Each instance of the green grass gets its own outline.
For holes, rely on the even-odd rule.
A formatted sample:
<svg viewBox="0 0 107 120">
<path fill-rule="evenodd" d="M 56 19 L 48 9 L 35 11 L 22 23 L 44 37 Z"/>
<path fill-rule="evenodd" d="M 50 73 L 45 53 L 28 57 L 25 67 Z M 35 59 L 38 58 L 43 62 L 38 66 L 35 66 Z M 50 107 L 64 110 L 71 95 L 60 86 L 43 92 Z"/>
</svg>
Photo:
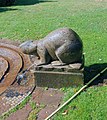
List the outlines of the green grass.
<svg viewBox="0 0 107 120">
<path fill-rule="evenodd" d="M 102 63 L 106 62 L 106 55 L 107 49 L 103 46 L 107 46 L 106 38 L 107 24 L 106 19 L 107 21 L 107 14 L 106 16 L 107 6 L 107 2 L 99 2 L 96 0 L 48 0 L 44 0 L 44 2 L 39 2 L 39 0 L 28 0 L 27 1 L 31 1 L 27 3 L 26 0 L 16 0 L 17 1 L 15 6 L 4 8 L 0 8 L 0 37 L 3 38 L 8 38 L 8 39 L 24 41 L 30 39 L 37 40 L 44 37 L 45 36 L 51 31 L 61 27 L 69 27 L 73 29 L 79 34 L 82 39 L 84 44 L 84 49 L 86 62 L 86 66 L 95 63 Z M 24 5 L 26 4 L 31 4 L 29 5 Z"/>
<path fill-rule="evenodd" d="M 87 89 L 87 90 L 83 92 L 74 100 L 67 106 L 60 111 L 61 112 L 57 114 L 54 118 L 54 120 L 106 120 L 107 118 L 107 104 L 106 106 L 107 102 L 107 86 L 102 86 L 104 87 L 92 87 Z M 66 93 L 64 101 L 66 101 L 69 97 L 70 99 L 71 95 L 75 93 L 75 88 L 73 89 L 69 89 Z M 67 114 L 63 115 L 64 111 L 67 111 Z"/>
<path fill-rule="evenodd" d="M 83 41 L 84 46 L 85 60 L 85 66 L 90 66 L 90 64 L 93 69 L 95 63 L 96 65 L 95 69 L 99 69 L 99 66 L 102 68 L 106 66 L 107 60 L 107 40 L 106 42 L 107 36 L 107 1 L 105 0 L 99 1 L 101 0 L 42 0 L 44 1 L 36 0 L 15 0 L 17 1 L 14 6 L 10 7 L 8 7 L 0 8 L 0 38 L 4 38 L 14 40 L 26 41 L 27 39 L 38 40 L 42 38 L 47 35 L 51 31 L 61 27 L 69 27 L 76 31 L 79 34 Z M 106 120 L 107 116 L 107 104 L 107 88 L 106 86 L 102 86 L 100 87 L 96 87 L 90 88 L 85 92 L 84 92 L 79 96 L 68 106 L 61 111 L 55 118 L 55 120 Z M 71 96 L 71 95 L 75 93 L 73 92 L 74 88 L 68 88 L 65 92 L 65 100 Z M 86 72 L 86 78 L 84 79 L 89 79 L 93 72 Z M 68 110 L 68 114 L 64 116 L 63 117 L 62 112 L 66 109 Z"/>
</svg>

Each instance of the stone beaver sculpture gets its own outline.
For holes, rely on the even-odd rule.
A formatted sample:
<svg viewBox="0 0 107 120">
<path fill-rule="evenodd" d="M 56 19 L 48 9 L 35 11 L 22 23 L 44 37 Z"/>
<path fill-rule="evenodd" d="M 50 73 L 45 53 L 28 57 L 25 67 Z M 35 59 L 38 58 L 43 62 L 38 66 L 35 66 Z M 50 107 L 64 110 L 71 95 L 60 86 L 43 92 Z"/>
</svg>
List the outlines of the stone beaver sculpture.
<svg viewBox="0 0 107 120">
<path fill-rule="evenodd" d="M 54 31 L 49 34 L 44 38 L 40 40 L 30 41 L 29 41 L 23 43 L 19 46 L 25 54 L 34 55 L 36 55 L 40 61 L 39 65 L 46 64 L 48 64 L 55 60 L 59 60 L 59 61 L 62 65 L 65 64 L 75 63 L 80 61 L 82 57 L 83 45 L 81 40 L 79 36 L 76 32 L 69 28 L 61 28 Z"/>
</svg>

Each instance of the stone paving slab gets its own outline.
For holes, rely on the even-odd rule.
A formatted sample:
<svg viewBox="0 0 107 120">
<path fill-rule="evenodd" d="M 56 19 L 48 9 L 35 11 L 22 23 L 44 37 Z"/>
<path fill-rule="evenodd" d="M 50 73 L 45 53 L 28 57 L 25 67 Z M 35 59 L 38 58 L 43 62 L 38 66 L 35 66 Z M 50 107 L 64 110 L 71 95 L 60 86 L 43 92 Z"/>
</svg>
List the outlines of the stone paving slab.
<svg viewBox="0 0 107 120">
<path fill-rule="evenodd" d="M 10 115 L 6 120 L 28 120 L 25 118 L 27 118 L 32 109 L 30 105 L 29 106 L 29 102 L 25 107 Z"/>
<path fill-rule="evenodd" d="M 38 113 L 37 120 L 44 120 L 46 118 L 59 107 L 57 106 L 49 106 L 51 105 L 47 106 Z"/>
<path fill-rule="evenodd" d="M 38 86 L 32 94 L 32 98 L 36 103 L 41 104 L 55 106 L 57 105 L 58 106 L 63 95 L 64 94 L 60 91 L 56 89 L 49 88 L 48 90 L 44 90 L 44 88 L 39 87 Z"/>
<path fill-rule="evenodd" d="M 38 110 L 39 106 L 43 105 L 46 107 L 42 107 L 44 108 L 40 110 L 37 114 L 35 120 L 43 120 L 55 110 L 57 109 L 60 104 L 63 97 L 63 93 L 60 91 L 56 89 L 51 89 L 51 88 L 47 90 L 43 88 L 39 87 L 37 87 L 32 94 L 32 96 L 31 101 L 36 102 L 36 106 Z M 27 119 L 29 115 L 32 110 L 31 106 L 30 105 L 30 100 L 25 107 L 20 110 L 17 111 L 9 116 L 6 120 L 27 120 Z"/>
</svg>

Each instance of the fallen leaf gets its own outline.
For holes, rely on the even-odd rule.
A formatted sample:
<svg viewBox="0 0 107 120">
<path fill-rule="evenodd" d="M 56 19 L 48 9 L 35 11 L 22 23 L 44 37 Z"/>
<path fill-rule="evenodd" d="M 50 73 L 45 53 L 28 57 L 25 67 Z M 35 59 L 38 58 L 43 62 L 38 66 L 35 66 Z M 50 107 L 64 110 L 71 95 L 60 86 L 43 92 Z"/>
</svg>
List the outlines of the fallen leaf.
<svg viewBox="0 0 107 120">
<path fill-rule="evenodd" d="M 68 114 L 68 110 L 66 110 L 61 114 L 63 115 L 67 115 Z"/>
</svg>

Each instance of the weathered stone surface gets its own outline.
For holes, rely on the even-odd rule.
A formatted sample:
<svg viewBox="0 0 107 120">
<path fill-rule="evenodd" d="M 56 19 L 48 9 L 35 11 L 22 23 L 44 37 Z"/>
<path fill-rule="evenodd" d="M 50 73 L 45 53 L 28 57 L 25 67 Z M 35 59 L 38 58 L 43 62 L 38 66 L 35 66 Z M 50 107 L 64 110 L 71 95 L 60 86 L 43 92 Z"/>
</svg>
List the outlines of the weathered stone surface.
<svg viewBox="0 0 107 120">
<path fill-rule="evenodd" d="M 30 105 L 29 106 L 29 102 L 25 107 L 17 111 L 9 116 L 6 120 L 27 120 L 27 118 L 32 109 Z"/>
<path fill-rule="evenodd" d="M 73 64 L 69 64 L 69 66 L 73 69 L 80 69 L 82 65 L 81 63 L 75 63 Z"/>
<path fill-rule="evenodd" d="M 46 87 L 63 87 L 63 86 L 67 87 L 73 85 L 78 85 L 83 84 L 83 70 L 79 70 L 83 68 L 83 64 L 84 60 L 83 55 L 83 44 L 81 39 L 77 33 L 71 29 L 69 28 L 60 28 L 50 33 L 44 38 L 40 40 L 36 41 L 27 41 L 23 43 L 19 46 L 25 54 L 27 54 L 31 55 L 31 59 L 33 54 L 35 56 L 35 60 L 34 60 L 36 64 L 35 67 L 35 74 L 36 84 L 37 86 Z"/>
<path fill-rule="evenodd" d="M 52 88 L 46 90 L 46 89 L 40 87 L 36 87 L 33 93 L 32 92 L 32 96 L 31 101 L 30 100 L 27 104 L 26 106 L 25 104 L 25 107 L 19 110 L 14 113 L 13 113 L 5 120 L 27 120 L 29 115 L 32 111 L 32 109 L 30 105 L 30 102 L 32 101 L 33 102 L 37 103 L 36 104 L 37 109 L 36 107 L 35 110 L 40 108 L 41 105 L 44 105 L 43 109 L 42 109 L 37 113 L 36 114 L 38 115 L 34 115 L 38 117 L 34 119 L 37 120 L 35 119 L 39 120 L 43 120 L 50 114 L 55 110 L 56 110 L 61 102 L 62 98 L 64 94 L 60 91 L 56 89 L 52 89 Z"/>
<path fill-rule="evenodd" d="M 49 88 L 48 90 L 43 89 L 45 88 L 37 87 L 33 93 L 32 94 L 32 101 L 33 99 L 36 103 L 45 105 L 50 106 L 48 105 L 54 106 L 58 106 L 60 104 L 61 100 L 62 96 L 63 98 L 63 93 L 60 91 L 56 89 Z"/>
<path fill-rule="evenodd" d="M 33 93 L 32 96 L 32 100 L 36 102 L 38 105 L 42 104 L 46 106 L 39 112 L 37 116 L 37 120 L 43 120 L 55 110 L 59 107 L 60 104 L 64 94 L 59 90 L 50 88 L 46 90 L 46 89 L 39 87 L 37 87 Z"/>
<path fill-rule="evenodd" d="M 76 32 L 69 28 L 60 28 L 50 33 L 44 38 L 40 40 L 32 41 L 27 41 L 21 44 L 20 47 L 24 53 L 31 55 L 33 55 L 37 56 L 39 61 L 38 64 L 38 65 L 45 64 L 50 64 L 52 61 L 57 60 L 61 62 L 62 63 L 53 63 L 55 66 L 55 64 L 57 65 L 75 63 L 81 60 L 82 59 L 83 51 L 83 46 L 82 41 L 78 34 Z"/>
<path fill-rule="evenodd" d="M 84 73 L 83 75 L 84 67 L 84 56 L 83 59 L 80 61 L 82 62 L 76 63 L 65 65 L 60 65 L 62 64 L 58 61 L 52 61 L 51 63 L 47 65 L 43 65 L 37 66 L 35 64 L 35 75 L 36 85 L 40 87 L 50 87 L 54 88 L 67 87 L 74 85 L 82 85 L 84 82 Z M 38 64 L 38 60 L 37 57 L 33 56 L 29 56 L 31 57 L 31 61 L 34 62 L 34 60 L 36 64 Z"/>
<path fill-rule="evenodd" d="M 47 71 L 53 71 L 54 67 L 53 69 L 53 66 L 50 64 L 47 65 L 37 66 L 37 69 L 35 70 Z"/>
<path fill-rule="evenodd" d="M 59 107 L 55 106 L 47 106 L 39 112 L 37 118 L 37 120 L 44 120 L 46 118 Z"/>
<path fill-rule="evenodd" d="M 54 88 L 69 87 L 74 85 L 78 86 L 79 85 L 83 85 L 84 83 L 84 77 L 83 70 L 84 72 L 83 64 L 84 64 L 83 62 L 79 63 L 72 64 L 68 65 L 56 65 L 57 61 L 54 61 L 55 64 L 54 65 L 52 61 L 52 63 L 47 65 L 35 66 L 35 70 L 34 74 L 35 74 L 36 85 L 39 87 L 47 87 Z"/>
<path fill-rule="evenodd" d="M 52 66 L 61 66 L 62 65 L 60 61 L 53 61 L 51 62 Z"/>
<path fill-rule="evenodd" d="M 79 71 L 75 73 L 76 72 L 60 72 L 44 71 L 36 71 L 35 74 L 36 85 L 39 87 L 43 87 L 58 88 L 65 87 L 69 87 L 75 85 L 73 86 L 83 85 L 84 82 L 83 81 L 84 76 L 82 71 Z"/>
<path fill-rule="evenodd" d="M 84 60 L 81 61 L 83 62 L 81 62 L 70 64 L 65 65 L 67 64 L 63 65 L 60 65 L 62 64 L 58 61 L 56 61 L 51 62 L 50 64 L 44 65 L 36 66 L 37 63 L 38 65 L 38 60 L 35 59 L 35 66 L 35 70 L 40 71 L 49 71 L 62 72 L 71 72 L 69 71 L 73 72 L 71 71 L 77 71 L 78 69 L 78 71 L 82 69 L 83 69 L 84 65 Z M 58 62 L 58 66 L 57 63 L 57 62 Z M 53 64 L 54 63 L 56 64 Z"/>
</svg>

